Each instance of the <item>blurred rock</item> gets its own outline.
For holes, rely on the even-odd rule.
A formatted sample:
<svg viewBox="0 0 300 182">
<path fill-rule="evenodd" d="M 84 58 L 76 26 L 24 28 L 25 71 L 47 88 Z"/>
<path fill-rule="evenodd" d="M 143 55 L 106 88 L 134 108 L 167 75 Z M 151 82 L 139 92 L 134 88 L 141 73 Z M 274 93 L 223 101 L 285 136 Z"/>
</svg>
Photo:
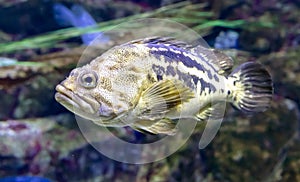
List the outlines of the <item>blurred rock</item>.
<svg viewBox="0 0 300 182">
<path fill-rule="evenodd" d="M 217 12 L 214 14 L 219 14 L 218 19 L 236 20 L 241 19 L 248 21 L 250 23 L 237 29 L 240 31 L 239 45 L 242 50 L 250 51 L 255 54 L 262 54 L 277 51 L 288 46 L 298 45 L 299 37 L 298 39 L 299 31 L 299 15 L 300 17 L 299 4 L 294 1 L 276 0 L 256 1 L 246 0 L 244 1 L 234 0 L 228 1 L 211 1 L 212 9 Z"/>
<path fill-rule="evenodd" d="M 59 104 L 57 104 L 53 98 L 55 91 L 54 89 L 56 84 L 64 77 L 60 74 L 49 74 L 47 75 L 40 75 L 35 77 L 30 80 L 21 82 L 24 84 L 19 84 L 13 88 L 6 90 L 0 90 L 0 96 L 1 102 L 5 107 L 0 107 L 0 119 L 16 118 L 37 117 L 46 116 L 58 113 L 58 109 L 61 109 Z"/>
<path fill-rule="evenodd" d="M 45 74 L 50 72 L 53 71 L 53 67 L 50 66 L 46 64 L 34 62 L 17 62 L 19 61 L 14 62 L 10 62 L 6 61 L 6 64 L 3 59 L 1 60 L 2 64 L 1 66 L 0 64 L 0 89 L 4 89 L 18 84 L 26 81 L 38 74 Z"/>
<path fill-rule="evenodd" d="M 71 130 L 58 125 L 56 122 L 56 117 L 52 117 L 48 118 L 41 118 L 17 120 L 0 121 L 0 158 L 1 162 L 0 167 L 0 176 L 7 176 L 17 174 L 24 174 L 41 175 L 54 173 L 53 168 L 51 166 L 53 161 L 60 160 L 67 156 L 74 150 L 86 145 L 86 141 L 77 130 Z"/>
<path fill-rule="evenodd" d="M 274 29 L 271 29 L 263 28 L 260 30 L 256 30 L 252 31 L 250 30 L 246 30 L 242 31 L 240 35 L 239 44 L 242 50 L 244 50 L 252 52 L 257 54 L 260 53 L 267 53 L 273 51 L 279 50 L 279 49 L 283 44 L 283 38 L 278 31 L 274 31 Z"/>
<path fill-rule="evenodd" d="M 262 56 L 257 60 L 262 63 L 267 67 L 269 72 L 271 73 L 275 88 L 275 92 L 278 96 L 285 97 L 289 98 L 297 102 L 299 106 L 300 100 L 300 91 L 299 93 L 300 85 L 300 72 L 299 65 L 300 47 L 295 47 L 297 48 L 291 48 L 284 51 L 282 51 L 263 56 Z"/>
<path fill-rule="evenodd" d="M 291 181 L 300 181 L 300 143 L 299 139 L 294 141 L 293 145 L 289 148 L 286 159 L 283 164 L 281 177 L 282 179 L 280 180 L 288 182 Z"/>
</svg>

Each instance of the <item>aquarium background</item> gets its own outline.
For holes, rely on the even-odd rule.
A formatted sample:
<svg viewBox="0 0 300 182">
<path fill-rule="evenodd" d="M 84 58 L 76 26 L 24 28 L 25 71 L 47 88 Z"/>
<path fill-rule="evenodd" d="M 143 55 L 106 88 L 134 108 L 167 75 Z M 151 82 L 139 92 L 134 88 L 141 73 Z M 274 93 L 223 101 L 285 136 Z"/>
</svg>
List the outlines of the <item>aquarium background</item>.
<svg viewBox="0 0 300 182">
<path fill-rule="evenodd" d="M 0 176 L 0 182 L 9 181 L 32 181 L 36 182 L 59 181 L 149 181 L 153 182 L 174 181 L 203 181 L 207 182 L 222 181 L 300 181 L 300 127 L 299 123 L 300 79 L 300 47 L 300 0 L 294 0 L 210 0 L 196 1 L 160 0 L 76 0 L 72 1 L 66 0 L 0 0 Z M 78 128 L 74 115 L 54 100 L 55 86 L 66 77 L 76 65 L 86 47 L 95 36 L 101 36 L 98 55 L 113 46 L 133 39 L 135 32 L 116 32 L 111 35 L 101 34 L 115 25 L 138 18 L 163 18 L 181 23 L 193 29 L 203 37 L 211 47 L 221 49 L 233 58 L 236 64 L 248 61 L 258 61 L 266 67 L 272 76 L 274 83 L 274 97 L 270 108 L 265 112 L 252 115 L 243 114 L 228 105 L 221 128 L 214 140 L 204 150 L 199 150 L 198 143 L 205 125 L 200 123 L 196 128 L 191 138 L 174 154 L 160 161 L 143 165 L 121 163 L 106 157 L 93 148 L 85 139 Z M 116 135 L 129 141 L 139 142 L 150 139 L 146 135 L 135 132 L 128 128 L 124 128 L 113 131 Z M 100 138 L 95 140 L 103 142 Z"/>
</svg>

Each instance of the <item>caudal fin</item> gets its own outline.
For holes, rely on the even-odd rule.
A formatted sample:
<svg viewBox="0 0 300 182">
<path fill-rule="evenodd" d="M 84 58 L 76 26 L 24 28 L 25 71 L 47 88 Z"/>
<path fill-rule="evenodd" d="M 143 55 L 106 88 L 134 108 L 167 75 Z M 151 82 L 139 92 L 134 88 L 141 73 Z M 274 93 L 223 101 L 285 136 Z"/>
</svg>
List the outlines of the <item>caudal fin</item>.
<svg viewBox="0 0 300 182">
<path fill-rule="evenodd" d="M 229 79 L 233 81 L 232 96 L 233 101 L 232 102 L 234 106 L 243 111 L 248 113 L 255 112 L 260 112 L 266 110 L 269 106 L 272 99 L 273 89 L 271 76 L 267 71 L 261 64 L 254 62 L 246 62 L 238 67 L 230 74 Z"/>
</svg>

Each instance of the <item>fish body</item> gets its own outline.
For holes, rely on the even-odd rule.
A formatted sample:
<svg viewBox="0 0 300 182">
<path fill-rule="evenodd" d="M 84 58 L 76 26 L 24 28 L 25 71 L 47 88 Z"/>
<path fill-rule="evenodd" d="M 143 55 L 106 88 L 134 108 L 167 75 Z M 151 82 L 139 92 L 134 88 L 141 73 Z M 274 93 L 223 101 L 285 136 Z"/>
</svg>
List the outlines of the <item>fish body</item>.
<svg viewBox="0 0 300 182">
<path fill-rule="evenodd" d="M 57 101 L 76 114 L 100 125 L 117 127 L 124 126 L 129 126 L 139 131 L 148 132 L 156 134 L 174 134 L 177 130 L 176 126 L 178 119 L 185 118 L 200 120 L 205 120 L 215 112 L 210 103 L 228 101 L 239 109 L 248 112 L 259 112 L 267 108 L 272 97 L 272 83 L 270 75 L 259 63 L 251 62 L 242 64 L 229 74 L 234 62 L 227 56 L 219 51 L 199 46 L 194 47 L 183 42 L 177 41 L 171 38 L 147 38 L 133 41 L 112 48 L 83 67 L 74 69 L 66 79 L 56 87 L 57 92 L 55 96 Z"/>
</svg>

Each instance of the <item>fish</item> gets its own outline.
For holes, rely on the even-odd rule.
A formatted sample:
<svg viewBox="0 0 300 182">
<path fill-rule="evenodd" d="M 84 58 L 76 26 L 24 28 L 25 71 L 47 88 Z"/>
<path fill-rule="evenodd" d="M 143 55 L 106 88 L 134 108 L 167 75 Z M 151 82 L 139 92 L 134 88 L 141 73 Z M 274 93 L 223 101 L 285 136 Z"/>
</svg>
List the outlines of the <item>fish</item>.
<svg viewBox="0 0 300 182">
<path fill-rule="evenodd" d="M 121 127 L 128 126 L 140 132 L 154 134 L 175 135 L 178 131 L 177 123 L 181 118 L 199 121 L 206 121 L 215 114 L 214 118 L 224 117 L 215 111 L 217 107 L 212 107 L 212 102 L 219 103 L 229 102 L 236 108 L 246 113 L 253 113 L 265 111 L 269 107 L 273 93 L 273 86 L 271 75 L 260 63 L 252 61 L 246 62 L 238 66 L 232 71 L 234 64 L 233 59 L 218 50 L 199 45 L 192 45 L 171 37 L 149 37 L 132 41 L 113 47 L 87 64 L 72 70 L 67 78 L 56 86 L 55 100 L 77 115 L 93 122 L 98 125 L 109 127 Z"/>
<path fill-rule="evenodd" d="M 71 9 L 68 9 L 67 7 L 60 3 L 54 3 L 53 8 L 54 19 L 55 19 L 58 24 L 64 27 L 67 26 L 73 26 L 79 28 L 86 27 L 97 26 L 97 23 L 91 15 L 81 6 L 77 4 L 72 5 Z M 96 33 L 89 33 L 81 35 L 82 40 L 85 45 L 89 45 L 91 42 L 96 41 L 100 44 L 104 44 L 109 42 L 110 38 L 102 33 L 103 32 L 100 32 Z"/>
</svg>

